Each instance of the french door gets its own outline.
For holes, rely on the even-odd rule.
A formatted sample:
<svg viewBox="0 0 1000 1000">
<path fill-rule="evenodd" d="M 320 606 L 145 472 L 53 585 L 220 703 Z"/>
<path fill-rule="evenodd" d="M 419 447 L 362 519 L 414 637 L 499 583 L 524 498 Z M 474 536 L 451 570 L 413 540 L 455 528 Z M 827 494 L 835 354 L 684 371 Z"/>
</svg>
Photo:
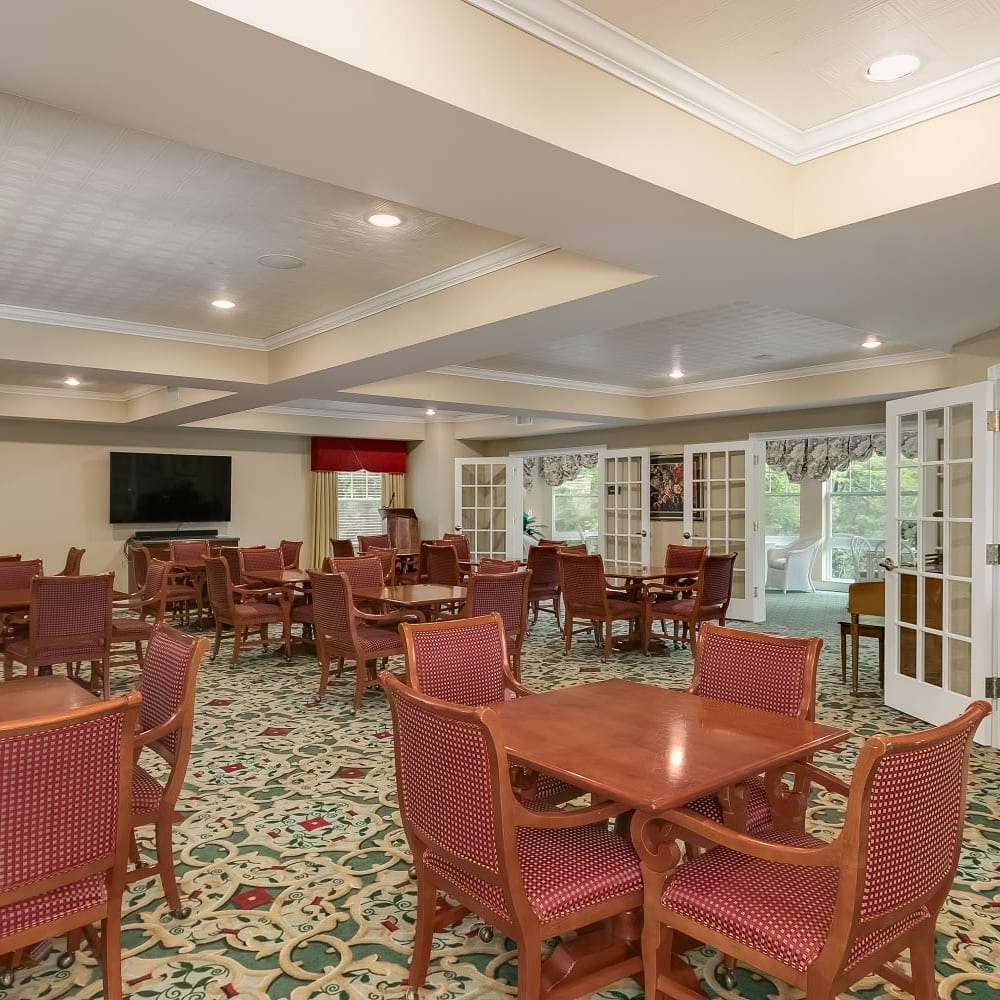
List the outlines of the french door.
<svg viewBox="0 0 1000 1000">
<path fill-rule="evenodd" d="M 630 450 L 608 450 L 600 454 L 600 478 L 601 515 L 599 530 L 600 549 L 606 560 L 648 565 L 650 556 L 649 535 L 649 515 L 650 503 L 649 448 Z"/>
<path fill-rule="evenodd" d="M 936 725 L 957 716 L 972 700 L 987 697 L 997 669 L 995 621 L 998 576 L 996 539 L 997 517 L 997 435 L 987 429 L 988 418 L 998 410 L 996 382 L 985 382 L 887 402 L 887 507 L 885 575 L 886 595 L 885 704 Z M 988 717 L 977 732 L 977 741 L 997 745 L 999 726 Z"/>
<path fill-rule="evenodd" d="M 469 542 L 471 558 L 522 559 L 523 491 L 518 459 L 457 458 L 456 463 L 455 486 L 455 529 L 465 534 Z"/>
<path fill-rule="evenodd" d="M 759 449 L 763 446 L 747 441 L 684 446 L 684 536 L 686 543 L 707 546 L 710 555 L 736 551 L 732 597 L 726 618 L 755 622 L 764 620 L 764 587 L 756 572 L 759 526 L 757 477 L 762 476 Z"/>
</svg>

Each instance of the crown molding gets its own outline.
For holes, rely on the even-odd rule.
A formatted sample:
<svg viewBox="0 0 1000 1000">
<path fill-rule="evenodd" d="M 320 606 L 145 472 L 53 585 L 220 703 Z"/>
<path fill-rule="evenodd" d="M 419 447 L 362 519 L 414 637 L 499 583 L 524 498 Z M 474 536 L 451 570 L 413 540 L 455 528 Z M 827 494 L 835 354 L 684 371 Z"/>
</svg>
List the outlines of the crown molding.
<svg viewBox="0 0 1000 1000">
<path fill-rule="evenodd" d="M 633 387 L 587 382 L 561 378 L 470 367 L 466 366 L 447 366 L 431 370 L 436 374 L 526 385 L 535 385 L 544 387 L 582 391 L 599 392 L 614 395 L 636 396 L 659 394 L 637 390 Z"/>
<path fill-rule="evenodd" d="M 407 416 L 395 414 L 383 414 L 345 410 L 333 410 L 310 407 L 295 407 L 284 405 L 270 406 L 253 408 L 244 412 L 251 412 L 299 417 L 317 417 L 326 419 L 347 420 L 358 420 L 372 422 L 397 423 L 422 426 L 425 420 L 419 416 Z"/>
<path fill-rule="evenodd" d="M 392 308 L 550 252 L 556 248 L 539 242 L 519 240 L 474 258 L 456 264 L 329 314 L 317 318 L 268 338 L 263 342 L 267 350 L 283 347 L 333 329 L 353 323 Z"/>
<path fill-rule="evenodd" d="M 470 4 L 686 112 L 793 165 L 828 154 L 1000 94 L 1000 57 L 808 129 L 799 129 L 568 0 L 464 0 Z"/>
<path fill-rule="evenodd" d="M 61 389 L 53 387 L 37 387 L 0 384 L 0 394 L 67 399 L 82 399 L 86 401 L 97 401 L 120 402 L 127 401 L 128 397 L 124 395 L 91 391 L 80 389 Z"/>
</svg>

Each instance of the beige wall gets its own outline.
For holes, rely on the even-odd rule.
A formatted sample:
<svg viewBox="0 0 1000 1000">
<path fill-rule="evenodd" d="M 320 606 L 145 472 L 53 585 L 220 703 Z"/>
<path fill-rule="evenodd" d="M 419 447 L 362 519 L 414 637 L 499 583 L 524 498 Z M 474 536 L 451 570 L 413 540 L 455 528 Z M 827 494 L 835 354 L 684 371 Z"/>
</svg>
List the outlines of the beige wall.
<svg viewBox="0 0 1000 1000">
<path fill-rule="evenodd" d="M 127 581 L 123 544 L 136 526 L 112 526 L 108 519 L 109 452 L 113 450 L 227 454 L 233 458 L 232 520 L 226 525 L 205 525 L 239 537 L 245 544 L 276 543 L 282 538 L 305 539 L 308 515 L 309 439 L 302 437 L 189 430 L 162 430 L 8 421 L 0 431 L 0 469 L 4 470 L 0 495 L 0 552 L 20 552 L 27 557 L 42 557 L 48 572 L 60 571 L 70 545 L 87 548 L 82 567 L 84 572 L 116 571 L 116 584 L 123 590 Z M 167 529 L 174 525 L 148 525 L 152 528 Z"/>
<path fill-rule="evenodd" d="M 418 515 L 421 539 L 441 538 L 443 532 L 454 531 L 455 458 L 474 457 L 478 452 L 468 445 L 456 440 L 454 429 L 456 425 L 449 422 L 428 421 L 426 428 L 425 439 L 412 448 L 407 457 L 408 480 L 407 489 L 409 503 Z"/>
</svg>

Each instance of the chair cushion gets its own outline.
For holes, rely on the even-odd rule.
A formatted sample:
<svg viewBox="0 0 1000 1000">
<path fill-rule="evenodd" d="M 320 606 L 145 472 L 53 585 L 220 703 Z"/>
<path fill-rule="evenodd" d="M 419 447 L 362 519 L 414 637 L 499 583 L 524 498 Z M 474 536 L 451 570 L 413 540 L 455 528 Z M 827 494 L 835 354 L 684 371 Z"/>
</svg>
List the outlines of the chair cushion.
<svg viewBox="0 0 1000 1000">
<path fill-rule="evenodd" d="M 403 642 L 399 633 L 396 629 L 389 627 L 365 626 L 359 625 L 357 630 L 360 649 L 371 659 L 396 653 L 403 653 Z"/>
<path fill-rule="evenodd" d="M 642 613 L 642 607 L 637 603 L 619 599 L 613 599 L 609 597 L 607 604 L 609 613 L 613 618 L 638 616 Z"/>
<path fill-rule="evenodd" d="M 48 665 L 80 661 L 103 660 L 105 653 L 102 641 L 75 642 L 70 635 L 63 643 L 47 642 L 44 648 L 37 651 L 36 665 Z M 28 660 L 29 643 L 28 639 L 16 639 L 5 642 L 4 652 L 13 659 L 23 663 Z"/>
<path fill-rule="evenodd" d="M 26 900 L 0 907 L 0 938 L 4 938 L 34 927 L 39 927 L 72 913 L 81 912 L 106 903 L 107 895 L 104 875 L 97 874 Z"/>
<path fill-rule="evenodd" d="M 234 617 L 239 621 L 240 625 L 267 624 L 274 624 L 283 622 L 283 615 L 281 610 L 278 606 L 269 604 L 265 602 L 251 601 L 234 604 Z"/>
<path fill-rule="evenodd" d="M 154 624 L 152 620 L 142 621 L 137 619 L 121 618 L 112 618 L 112 641 L 126 641 L 149 640 Z"/>
<path fill-rule="evenodd" d="M 631 893 L 641 893 L 642 883 L 639 861 L 628 839 L 613 832 L 604 823 L 562 830 L 517 829 L 517 848 L 526 895 L 533 911 L 541 921 L 548 922 L 601 902 Z M 428 868 L 447 882 L 461 888 L 496 912 L 507 915 L 500 888 L 484 883 L 429 850 L 423 857 Z"/>
<path fill-rule="evenodd" d="M 760 833 L 771 825 L 772 815 L 763 778 L 759 776 L 752 776 L 746 783 L 747 832 L 755 835 Z M 716 794 L 709 794 L 686 804 L 685 808 L 721 824 L 723 820 L 723 813 L 721 804 Z"/>
<path fill-rule="evenodd" d="M 141 767 L 136 765 L 133 772 L 132 797 L 132 810 L 135 815 L 140 815 L 156 811 L 159 807 L 163 794 L 163 788 L 157 780 Z"/>
</svg>

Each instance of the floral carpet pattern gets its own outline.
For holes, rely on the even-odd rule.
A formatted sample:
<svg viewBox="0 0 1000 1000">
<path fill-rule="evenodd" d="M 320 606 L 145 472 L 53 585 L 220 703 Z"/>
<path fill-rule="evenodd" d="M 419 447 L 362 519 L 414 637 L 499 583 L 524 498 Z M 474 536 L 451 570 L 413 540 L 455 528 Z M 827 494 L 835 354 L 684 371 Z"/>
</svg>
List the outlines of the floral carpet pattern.
<svg viewBox="0 0 1000 1000">
<path fill-rule="evenodd" d="M 135 883 L 126 890 L 123 946 L 125 991 L 132 998 L 284 1000 L 330 997 L 340 1000 L 379 1000 L 404 996 L 416 897 L 408 874 L 409 854 L 396 814 L 390 715 L 382 692 L 370 691 L 356 716 L 350 710 L 352 686 L 346 674 L 316 703 L 317 664 L 308 657 L 285 661 L 251 650 L 231 669 L 226 645 L 215 663 L 206 659 L 201 668 L 194 748 L 174 833 L 182 896 L 193 911 L 187 920 L 171 917 L 156 878 Z M 957 880 L 938 924 L 937 965 L 941 998 L 984 1000 L 1000 996 L 1000 892 L 1000 754 L 976 748 L 973 758 L 967 833 Z M 639 653 L 617 655 L 604 667 L 593 644 L 578 638 L 571 657 L 564 658 L 552 618 L 543 617 L 532 631 L 523 655 L 524 682 L 539 690 L 617 676 L 679 688 L 688 683 L 692 663 L 688 651 L 648 660 Z M 484 944 L 471 919 L 435 937 L 430 974 L 422 995 L 429 1000 L 515 996 L 516 951 L 501 935 Z M 829 631 L 821 663 L 819 720 L 847 727 L 856 735 L 848 748 L 822 759 L 833 770 L 848 771 L 862 738 L 874 733 L 904 731 L 918 725 L 871 698 L 852 698 L 840 681 L 839 640 Z M 55 952 L 36 967 L 17 971 L 14 985 L 0 1000 L 93 1000 L 102 996 L 99 968 L 85 950 L 67 971 L 57 968 Z M 798 997 L 798 990 L 739 967 L 736 992 L 726 991 L 715 977 L 716 955 L 706 948 L 689 954 L 710 996 L 756 999 Z M 811 828 L 837 828 L 842 800 L 832 797 L 815 802 L 810 815 Z M 871 976 L 844 997 L 896 998 L 901 991 Z M 627 979 L 595 995 L 603 1000 L 631 1000 L 642 995 L 637 984 Z M 115 692 L 132 686 L 137 669 L 122 660 L 113 673 Z M 862 685 L 875 691 L 876 665 L 870 652 L 863 652 Z M 149 837 L 139 842 L 144 854 L 153 848 Z"/>
</svg>

